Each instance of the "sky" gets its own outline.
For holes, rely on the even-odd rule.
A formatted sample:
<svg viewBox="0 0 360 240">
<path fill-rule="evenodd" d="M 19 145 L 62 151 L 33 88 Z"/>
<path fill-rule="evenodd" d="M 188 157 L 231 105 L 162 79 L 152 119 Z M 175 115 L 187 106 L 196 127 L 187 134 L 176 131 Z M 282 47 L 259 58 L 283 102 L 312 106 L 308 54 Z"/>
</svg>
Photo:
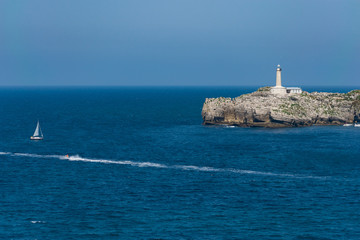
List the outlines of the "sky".
<svg viewBox="0 0 360 240">
<path fill-rule="evenodd" d="M 282 78 L 284 86 L 360 86 L 360 0 L 354 0 L 196 0 L 54 0 L 0 0 L 0 86 L 258 86 L 275 85 L 276 64 L 282 65 Z"/>
</svg>

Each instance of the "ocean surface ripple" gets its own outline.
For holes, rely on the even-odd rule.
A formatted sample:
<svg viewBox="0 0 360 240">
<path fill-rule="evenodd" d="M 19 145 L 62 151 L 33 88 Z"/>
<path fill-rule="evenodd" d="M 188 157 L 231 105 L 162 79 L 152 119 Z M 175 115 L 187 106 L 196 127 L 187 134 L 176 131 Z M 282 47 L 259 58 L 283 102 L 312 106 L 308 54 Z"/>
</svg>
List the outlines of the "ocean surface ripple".
<svg viewBox="0 0 360 240">
<path fill-rule="evenodd" d="M 295 239 L 360 239 L 360 190 L 360 128 L 336 126 L 274 129 L 202 126 L 201 109 L 206 97 L 233 97 L 256 90 L 256 88 L 224 87 L 152 88 L 148 87 L 78 88 L 0 88 L 0 239 Z M 38 119 L 45 138 L 41 141 L 33 141 L 29 139 L 35 128 Z M 304 88 L 308 91 L 346 92 L 354 88 Z"/>
</svg>

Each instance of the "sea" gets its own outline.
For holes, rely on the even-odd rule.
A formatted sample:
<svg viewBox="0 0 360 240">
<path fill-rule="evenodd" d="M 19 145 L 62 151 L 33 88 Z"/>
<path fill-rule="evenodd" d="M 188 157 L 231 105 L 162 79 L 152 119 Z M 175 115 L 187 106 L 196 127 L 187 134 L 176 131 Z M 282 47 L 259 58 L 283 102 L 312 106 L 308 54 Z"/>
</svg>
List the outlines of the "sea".
<svg viewBox="0 0 360 240">
<path fill-rule="evenodd" d="M 201 109 L 206 97 L 234 97 L 254 91 L 257 87 L 30 87 L 1 87 L 0 92 L 0 239 L 252 239 L 312 239 L 316 240 L 360 239 L 360 128 L 337 126 L 318 126 L 299 128 L 268 129 L 202 125 Z M 307 91 L 346 92 L 355 88 L 319 87 L 302 87 Z M 33 142 L 28 138 L 33 134 L 38 119 L 45 139 Z"/>
</svg>

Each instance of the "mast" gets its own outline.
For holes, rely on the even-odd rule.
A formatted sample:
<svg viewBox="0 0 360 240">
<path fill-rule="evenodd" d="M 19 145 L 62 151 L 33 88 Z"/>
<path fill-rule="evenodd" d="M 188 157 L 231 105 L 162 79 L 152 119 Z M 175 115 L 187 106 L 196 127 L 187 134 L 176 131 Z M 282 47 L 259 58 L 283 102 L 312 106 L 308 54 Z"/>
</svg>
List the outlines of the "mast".
<svg viewBox="0 0 360 240">
<path fill-rule="evenodd" d="M 38 121 L 39 128 L 40 136 L 43 137 L 43 134 L 39 123 Z"/>
</svg>

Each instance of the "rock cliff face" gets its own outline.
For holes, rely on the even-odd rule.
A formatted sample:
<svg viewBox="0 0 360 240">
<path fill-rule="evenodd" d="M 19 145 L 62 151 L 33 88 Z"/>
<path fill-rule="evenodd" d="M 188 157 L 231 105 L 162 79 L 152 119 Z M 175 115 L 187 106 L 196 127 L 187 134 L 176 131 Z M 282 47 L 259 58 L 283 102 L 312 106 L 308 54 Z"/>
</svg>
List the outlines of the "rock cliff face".
<svg viewBox="0 0 360 240">
<path fill-rule="evenodd" d="M 235 98 L 226 98 L 222 97 L 216 98 L 207 98 L 203 106 L 202 112 L 203 124 L 233 125 L 247 127 L 268 127 L 272 128 L 279 127 L 292 127 L 318 125 L 341 125 L 345 123 L 349 123 L 360 122 L 360 90 L 354 90 L 348 93 L 337 93 L 315 92 L 311 93 L 305 92 L 298 94 L 275 95 L 270 93 L 270 87 L 264 87 L 255 92 L 249 94 L 245 94 Z"/>
</svg>

